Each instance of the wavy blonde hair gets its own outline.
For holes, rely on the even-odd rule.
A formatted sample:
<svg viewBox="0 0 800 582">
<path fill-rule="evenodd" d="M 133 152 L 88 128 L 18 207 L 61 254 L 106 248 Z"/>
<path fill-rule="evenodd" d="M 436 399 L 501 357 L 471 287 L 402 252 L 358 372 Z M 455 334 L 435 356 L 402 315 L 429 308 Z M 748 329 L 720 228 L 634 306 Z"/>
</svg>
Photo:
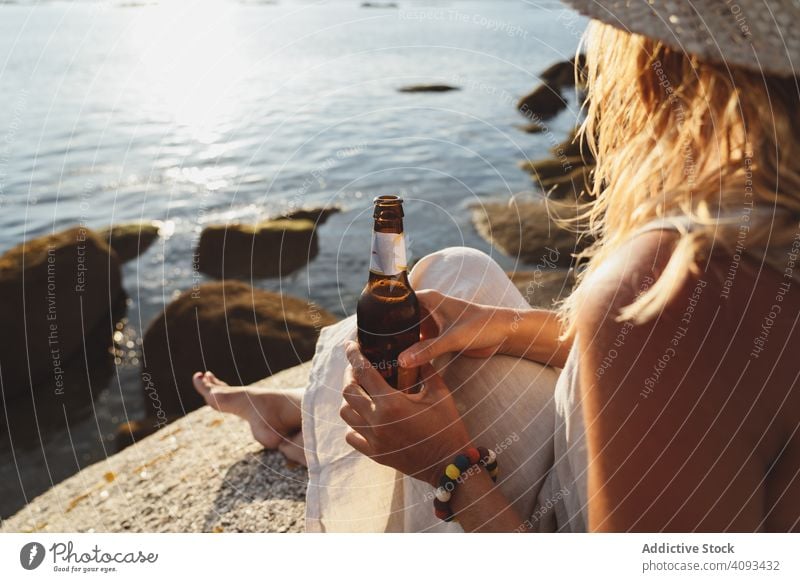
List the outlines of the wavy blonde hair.
<svg viewBox="0 0 800 582">
<path fill-rule="evenodd" d="M 796 78 L 767 77 L 757 72 L 705 62 L 653 40 L 593 20 L 585 38 L 587 61 L 587 91 L 586 117 L 578 136 L 587 142 L 596 159 L 590 203 L 582 207 L 577 220 L 596 241 L 577 257 L 587 267 L 581 272 L 575 292 L 561 305 L 567 335 L 574 333 L 574 317 L 587 282 L 602 263 L 623 245 L 638 228 L 653 220 L 678 215 L 688 216 L 700 227 L 682 231 L 664 273 L 654 285 L 623 310 L 619 319 L 646 322 L 664 308 L 692 271 L 697 273 L 701 260 L 714 252 L 751 253 L 784 270 L 786 246 L 798 230 L 797 216 L 800 211 L 800 103 Z M 733 220 L 720 218 L 723 213 L 739 218 Z M 756 220 L 764 210 L 769 220 Z M 769 210 L 781 210 L 773 218 Z"/>
</svg>

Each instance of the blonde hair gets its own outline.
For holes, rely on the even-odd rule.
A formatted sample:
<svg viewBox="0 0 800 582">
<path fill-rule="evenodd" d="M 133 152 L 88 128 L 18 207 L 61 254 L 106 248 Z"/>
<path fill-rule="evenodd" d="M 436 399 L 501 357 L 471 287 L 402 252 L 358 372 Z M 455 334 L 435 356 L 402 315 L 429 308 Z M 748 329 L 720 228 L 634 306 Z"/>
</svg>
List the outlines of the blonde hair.
<svg viewBox="0 0 800 582">
<path fill-rule="evenodd" d="M 577 256 L 586 268 L 581 272 L 575 292 L 561 305 L 567 335 L 574 333 L 574 317 L 586 283 L 601 264 L 624 244 L 638 228 L 653 220 L 678 215 L 687 216 L 700 227 L 682 231 L 662 276 L 651 288 L 622 310 L 620 320 L 647 321 L 663 309 L 704 257 L 719 250 L 732 254 L 758 250 L 783 271 L 787 249 L 783 248 L 797 231 L 797 215 L 800 210 L 800 142 L 800 117 L 797 79 L 764 76 L 760 73 L 705 62 L 658 42 L 593 20 L 585 38 L 588 89 L 585 120 L 579 133 L 597 159 L 590 202 L 580 210 L 579 222 L 596 242 Z M 757 221 L 752 210 L 777 208 L 788 211 L 766 221 Z M 733 223 L 719 218 L 722 212 L 741 217 Z M 740 225 L 746 224 L 746 238 L 742 242 Z"/>
</svg>

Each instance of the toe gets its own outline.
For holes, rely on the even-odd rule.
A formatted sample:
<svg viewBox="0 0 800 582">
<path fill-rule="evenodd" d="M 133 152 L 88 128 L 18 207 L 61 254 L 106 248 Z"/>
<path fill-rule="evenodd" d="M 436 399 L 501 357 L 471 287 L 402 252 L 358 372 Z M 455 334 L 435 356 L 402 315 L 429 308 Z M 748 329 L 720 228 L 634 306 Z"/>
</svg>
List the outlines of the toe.
<svg viewBox="0 0 800 582">
<path fill-rule="evenodd" d="M 195 389 L 206 399 L 209 391 L 209 387 L 205 381 L 205 375 L 201 372 L 196 372 L 192 377 L 192 382 Z"/>
<path fill-rule="evenodd" d="M 222 380 L 216 377 L 214 373 L 208 370 L 205 374 L 205 378 L 208 383 L 212 385 L 223 386 L 228 386 L 228 384 Z"/>
</svg>

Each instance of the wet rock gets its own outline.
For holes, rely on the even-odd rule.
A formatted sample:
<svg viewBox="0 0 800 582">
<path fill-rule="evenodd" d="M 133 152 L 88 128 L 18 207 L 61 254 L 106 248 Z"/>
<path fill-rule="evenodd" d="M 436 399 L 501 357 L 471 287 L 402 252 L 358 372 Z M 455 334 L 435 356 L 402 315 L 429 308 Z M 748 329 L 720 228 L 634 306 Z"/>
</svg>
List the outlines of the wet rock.
<svg viewBox="0 0 800 582">
<path fill-rule="evenodd" d="M 562 219 L 575 218 L 578 207 L 572 205 L 534 201 L 513 201 L 509 202 L 488 202 L 480 206 L 473 206 L 473 224 L 480 235 L 506 255 L 517 258 L 522 262 L 531 265 L 537 265 L 544 261 L 556 267 L 569 267 L 572 262 L 572 254 L 581 248 L 576 235 L 557 223 L 553 218 L 557 216 Z"/>
<path fill-rule="evenodd" d="M 221 379 L 233 385 L 247 384 L 308 360 L 313 356 L 320 328 L 335 322 L 336 318 L 316 305 L 304 300 L 257 289 L 236 280 L 202 285 L 179 296 L 149 326 L 143 338 L 143 393 L 149 418 L 168 422 L 171 417 L 179 416 L 202 405 L 202 399 L 192 386 L 191 376 L 195 371 L 211 370 Z"/>
<path fill-rule="evenodd" d="M 532 161 L 525 161 L 520 164 L 521 168 L 530 173 L 535 183 L 553 200 L 589 200 L 586 194 L 591 188 L 591 172 L 594 166 L 585 164 L 583 159 L 579 157 L 561 157 Z"/>
<path fill-rule="evenodd" d="M 412 85 L 399 88 L 398 91 L 402 93 L 411 93 L 434 92 L 438 93 L 461 90 L 457 87 L 444 84 L 419 84 L 417 85 Z"/>
<path fill-rule="evenodd" d="M 559 90 L 545 85 L 541 85 L 530 93 L 520 99 L 517 105 L 517 109 L 528 119 L 534 121 L 548 120 L 554 117 L 567 106 L 566 101 Z"/>
<path fill-rule="evenodd" d="M 560 268 L 550 263 L 547 257 L 548 252 L 534 269 L 506 273 L 532 307 L 547 309 L 552 309 L 557 302 L 566 298 L 573 288 L 575 281 L 573 270 Z"/>
<path fill-rule="evenodd" d="M 594 157 L 585 142 L 577 138 L 574 129 L 566 140 L 549 149 L 553 157 L 534 161 L 527 160 L 520 163 L 520 168 L 531 174 L 534 181 L 550 199 L 585 202 L 589 200 L 593 182 Z"/>
<path fill-rule="evenodd" d="M 555 89 L 569 88 L 575 86 L 576 69 L 575 58 L 569 59 L 571 60 L 556 63 L 550 66 L 540 74 L 540 78 L 543 83 Z M 583 85 L 583 71 L 585 68 L 585 55 L 582 54 L 578 56 L 578 79 L 579 85 Z"/>
<path fill-rule="evenodd" d="M 117 254 L 121 262 L 125 263 L 136 258 L 148 249 L 159 236 L 159 226 L 154 223 L 133 223 L 121 224 L 97 231 L 98 237 L 111 247 Z"/>
<path fill-rule="evenodd" d="M 285 276 L 303 267 L 318 254 L 319 248 L 314 222 L 303 219 L 279 219 L 266 221 L 255 225 L 236 224 L 207 226 L 202 232 L 197 249 L 197 267 L 201 272 L 216 278 L 261 278 Z"/>
<path fill-rule="evenodd" d="M 303 208 L 287 212 L 281 216 L 283 218 L 293 220 L 307 220 L 312 222 L 317 226 L 324 224 L 330 216 L 341 212 L 341 208 L 337 206 L 327 206 L 321 207 Z"/>
<path fill-rule="evenodd" d="M 79 356 L 94 360 L 98 350 L 101 355 L 110 347 L 115 321 L 124 314 L 126 297 L 121 285 L 120 262 L 116 254 L 93 232 L 84 228 L 73 228 L 55 234 L 36 238 L 11 249 L 0 257 L 0 296 L 3 300 L 3 307 L 0 311 L 0 363 L 4 395 L 7 402 L 42 383 L 51 383 L 58 396 L 70 388 L 64 370 L 70 360 Z"/>
</svg>

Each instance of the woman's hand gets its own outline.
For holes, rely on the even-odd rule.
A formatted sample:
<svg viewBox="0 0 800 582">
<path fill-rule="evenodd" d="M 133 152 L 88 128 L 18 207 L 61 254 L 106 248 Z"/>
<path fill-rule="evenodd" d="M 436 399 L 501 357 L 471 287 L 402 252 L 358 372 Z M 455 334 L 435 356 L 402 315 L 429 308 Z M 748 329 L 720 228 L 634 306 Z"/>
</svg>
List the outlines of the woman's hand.
<svg viewBox="0 0 800 582">
<path fill-rule="evenodd" d="M 448 296 L 434 290 L 424 290 L 416 292 L 422 312 L 421 333 L 421 341 L 402 352 L 398 358 L 400 365 L 407 368 L 420 366 L 443 354 L 456 352 L 469 357 L 484 358 L 492 356 L 499 351 L 512 332 L 514 325 L 514 312 L 509 309 L 483 305 Z"/>
<path fill-rule="evenodd" d="M 360 351 L 357 343 L 351 341 L 344 347 L 350 364 L 346 372 L 343 393 L 345 402 L 340 411 L 341 418 L 353 429 L 346 434 L 346 441 L 355 449 L 379 463 L 392 467 L 403 473 L 427 482 L 436 486 L 445 464 L 457 454 L 470 446 L 471 441 L 448 388 L 428 363 L 420 370 L 423 386 L 420 392 L 411 394 L 393 389 Z"/>
</svg>

